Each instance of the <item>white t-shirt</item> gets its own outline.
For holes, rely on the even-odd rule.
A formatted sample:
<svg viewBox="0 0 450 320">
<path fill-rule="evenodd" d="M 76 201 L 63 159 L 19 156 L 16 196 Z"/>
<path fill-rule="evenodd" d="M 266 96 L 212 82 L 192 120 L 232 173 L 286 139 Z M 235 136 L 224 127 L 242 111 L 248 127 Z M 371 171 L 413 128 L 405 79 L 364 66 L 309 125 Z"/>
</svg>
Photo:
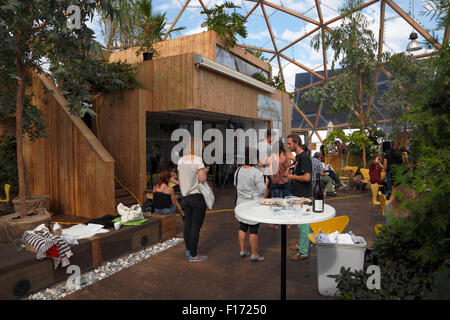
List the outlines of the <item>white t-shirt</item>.
<svg viewBox="0 0 450 320">
<path fill-rule="evenodd" d="M 185 196 L 193 194 L 200 193 L 198 186 L 198 170 L 205 168 L 202 158 L 194 155 L 193 157 L 189 156 L 184 156 L 178 161 L 178 166 L 180 189 L 182 196 Z"/>
</svg>

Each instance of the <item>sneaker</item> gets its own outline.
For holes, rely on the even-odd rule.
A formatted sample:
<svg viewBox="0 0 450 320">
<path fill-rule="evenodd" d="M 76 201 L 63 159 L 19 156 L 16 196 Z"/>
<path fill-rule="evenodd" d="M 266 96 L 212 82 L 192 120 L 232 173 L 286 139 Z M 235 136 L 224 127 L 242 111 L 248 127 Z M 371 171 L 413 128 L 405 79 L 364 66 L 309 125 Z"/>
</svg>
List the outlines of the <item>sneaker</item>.
<svg viewBox="0 0 450 320">
<path fill-rule="evenodd" d="M 187 254 L 185 255 L 189 257 L 190 255 L 190 250 L 186 250 L 185 254 Z"/>
<path fill-rule="evenodd" d="M 303 255 L 297 252 L 295 255 L 291 256 L 290 260 L 294 261 L 298 261 L 303 260 L 308 258 L 308 255 Z"/>
<path fill-rule="evenodd" d="M 290 249 L 298 251 L 299 249 L 298 244 L 294 244 L 296 245 L 292 245 L 290 248 Z"/>
<path fill-rule="evenodd" d="M 209 258 L 206 256 L 202 256 L 198 255 L 194 257 L 190 256 L 189 257 L 189 262 L 198 262 L 207 260 Z"/>
<path fill-rule="evenodd" d="M 242 258 L 246 257 L 250 255 L 250 253 L 246 251 L 242 251 L 244 252 L 240 252 L 240 257 Z"/>
<path fill-rule="evenodd" d="M 259 256 L 253 256 L 252 254 L 251 258 L 251 262 L 260 262 L 264 261 L 264 257 L 262 256 L 257 255 Z"/>
</svg>

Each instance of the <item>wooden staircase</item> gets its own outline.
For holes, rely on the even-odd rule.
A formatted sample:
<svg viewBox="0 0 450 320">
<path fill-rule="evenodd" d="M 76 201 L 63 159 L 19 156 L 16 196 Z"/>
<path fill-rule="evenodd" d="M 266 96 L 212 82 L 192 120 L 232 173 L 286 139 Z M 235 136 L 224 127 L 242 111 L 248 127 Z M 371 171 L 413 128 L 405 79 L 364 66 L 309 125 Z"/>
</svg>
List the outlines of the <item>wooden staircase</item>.
<svg viewBox="0 0 450 320">
<path fill-rule="evenodd" d="M 125 189 L 115 180 L 115 206 L 117 207 L 118 204 L 121 203 L 124 205 L 129 207 L 133 205 L 133 204 L 137 204 L 137 202 L 131 194 Z"/>
</svg>

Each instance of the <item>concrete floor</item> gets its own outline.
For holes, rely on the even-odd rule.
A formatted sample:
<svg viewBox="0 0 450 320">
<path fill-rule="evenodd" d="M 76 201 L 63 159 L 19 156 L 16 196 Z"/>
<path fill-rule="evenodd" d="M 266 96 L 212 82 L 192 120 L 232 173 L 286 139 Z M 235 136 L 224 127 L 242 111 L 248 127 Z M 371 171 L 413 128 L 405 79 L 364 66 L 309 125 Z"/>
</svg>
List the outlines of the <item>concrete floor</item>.
<svg viewBox="0 0 450 320">
<path fill-rule="evenodd" d="M 200 234 L 199 253 L 210 257 L 207 261 L 199 263 L 189 263 L 184 254 L 185 250 L 184 243 L 175 246 L 159 254 L 70 295 L 65 299 L 126 299 L 177 300 L 182 299 L 205 300 L 213 299 L 222 300 L 263 300 L 280 298 L 280 255 L 281 231 L 270 228 L 262 223 L 259 230 L 259 251 L 265 258 L 265 262 L 252 264 L 248 257 L 243 259 L 239 258 L 239 247 L 237 239 L 237 232 L 239 225 L 232 211 L 207 214 Z M 379 223 L 385 223 L 380 211 L 372 208 L 369 192 L 361 193 L 340 191 L 337 197 L 329 197 L 326 202 L 335 208 L 338 216 L 347 214 L 350 218 L 350 222 L 344 232 L 352 230 L 354 234 L 363 236 L 369 243 L 375 234 L 374 226 Z M 318 293 L 316 247 L 310 253 L 309 265 L 306 261 L 294 262 L 288 259 L 295 251 L 288 249 L 287 274 L 287 300 L 314 299 L 328 299 Z M 228 186 L 215 189 L 216 205 L 212 210 L 231 209 L 234 198 L 234 188 Z M 288 246 L 297 242 L 298 230 L 294 228 L 287 231 L 287 240 Z M 182 237 L 183 223 L 181 217 L 177 215 L 177 227 L 178 237 Z"/>
</svg>

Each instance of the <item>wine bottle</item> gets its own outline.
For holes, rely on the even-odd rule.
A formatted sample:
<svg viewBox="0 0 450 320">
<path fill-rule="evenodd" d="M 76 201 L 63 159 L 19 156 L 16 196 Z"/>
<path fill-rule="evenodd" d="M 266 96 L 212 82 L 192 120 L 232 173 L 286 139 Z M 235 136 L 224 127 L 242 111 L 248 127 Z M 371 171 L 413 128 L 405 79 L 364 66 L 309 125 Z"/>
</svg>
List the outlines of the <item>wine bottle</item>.
<svg viewBox="0 0 450 320">
<path fill-rule="evenodd" d="M 318 181 L 317 181 L 314 188 L 313 195 L 313 211 L 316 212 L 323 212 L 324 208 L 324 191 L 320 182 Z"/>
</svg>

